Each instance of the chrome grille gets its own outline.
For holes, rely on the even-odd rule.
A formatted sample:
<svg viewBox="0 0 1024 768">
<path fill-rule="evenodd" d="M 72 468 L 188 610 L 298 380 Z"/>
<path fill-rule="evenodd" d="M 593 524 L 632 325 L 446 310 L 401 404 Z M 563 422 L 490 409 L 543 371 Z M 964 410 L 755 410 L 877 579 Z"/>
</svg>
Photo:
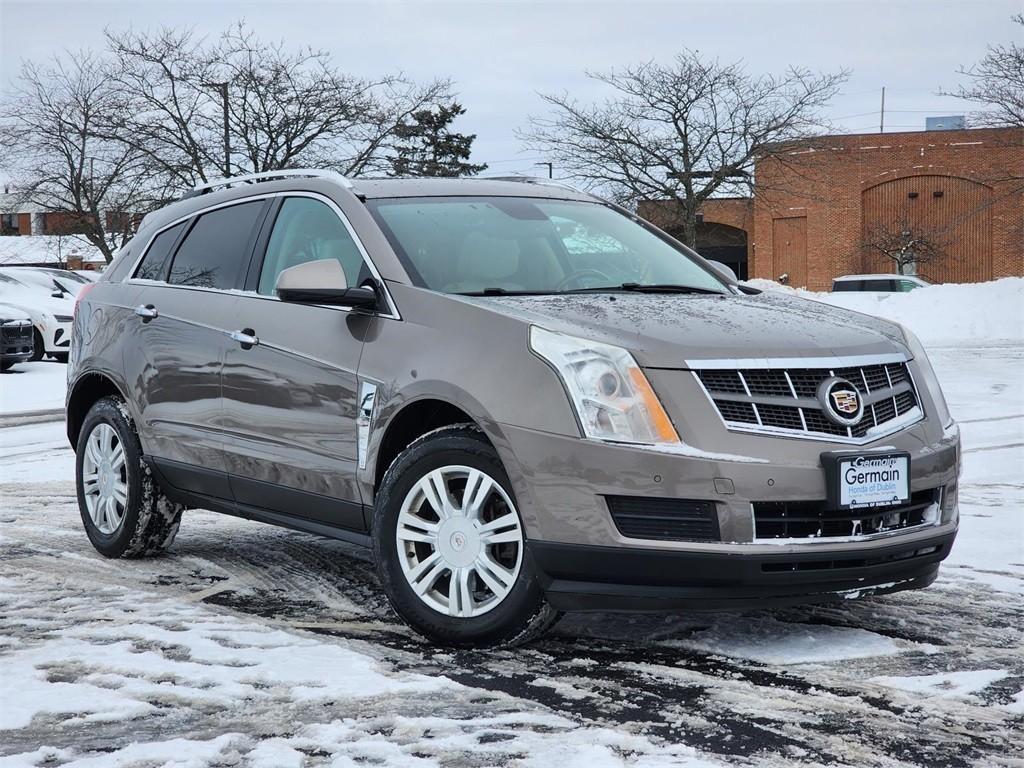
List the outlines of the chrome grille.
<svg viewBox="0 0 1024 768">
<path fill-rule="evenodd" d="M 905 361 L 890 362 L 890 358 L 861 365 L 837 365 L 833 367 L 771 367 L 701 368 L 699 362 L 691 366 L 728 427 L 745 431 L 759 431 L 856 442 L 867 440 L 868 431 L 877 428 L 871 439 L 887 433 L 884 426 L 910 413 L 920 404 Z M 828 418 L 817 396 L 818 386 L 833 375 L 848 380 L 858 391 L 864 404 L 864 416 L 857 425 L 849 427 L 836 424 Z M 893 429 L 906 425 L 902 419 Z"/>
</svg>

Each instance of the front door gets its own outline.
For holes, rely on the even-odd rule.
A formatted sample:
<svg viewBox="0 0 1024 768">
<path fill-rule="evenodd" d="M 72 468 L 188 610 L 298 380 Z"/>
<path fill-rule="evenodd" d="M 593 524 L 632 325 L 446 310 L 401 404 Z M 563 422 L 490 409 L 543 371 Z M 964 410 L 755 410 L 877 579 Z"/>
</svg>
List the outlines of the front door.
<svg viewBox="0 0 1024 768">
<path fill-rule="evenodd" d="M 261 263 L 259 246 L 246 291 L 240 296 L 234 323 L 240 334 L 227 352 L 223 374 L 225 454 L 235 500 L 241 504 L 353 530 L 365 529 L 357 483 L 357 370 L 364 337 L 378 320 L 375 316 L 324 306 L 294 304 L 278 300 L 273 289 L 281 270 L 308 261 L 335 257 L 342 265 L 350 285 L 358 285 L 369 274 L 362 253 L 339 210 L 323 198 L 297 195 L 281 199 L 271 228 L 261 239 L 266 242 Z"/>
</svg>

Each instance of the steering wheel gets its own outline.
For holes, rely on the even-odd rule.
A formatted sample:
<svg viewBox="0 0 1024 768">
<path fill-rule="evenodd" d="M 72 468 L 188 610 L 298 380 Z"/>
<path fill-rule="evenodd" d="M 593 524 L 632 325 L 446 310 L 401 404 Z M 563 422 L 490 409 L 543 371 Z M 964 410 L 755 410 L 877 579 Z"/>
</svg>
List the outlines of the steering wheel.
<svg viewBox="0 0 1024 768">
<path fill-rule="evenodd" d="M 614 282 L 610 276 L 596 269 L 590 268 L 585 268 L 576 271 L 567 276 L 556 285 L 556 290 L 566 290 L 573 286 L 573 284 L 586 277 L 596 277 L 603 281 L 600 285 L 609 285 Z M 587 287 L 585 286 L 577 285 L 574 287 Z"/>
</svg>

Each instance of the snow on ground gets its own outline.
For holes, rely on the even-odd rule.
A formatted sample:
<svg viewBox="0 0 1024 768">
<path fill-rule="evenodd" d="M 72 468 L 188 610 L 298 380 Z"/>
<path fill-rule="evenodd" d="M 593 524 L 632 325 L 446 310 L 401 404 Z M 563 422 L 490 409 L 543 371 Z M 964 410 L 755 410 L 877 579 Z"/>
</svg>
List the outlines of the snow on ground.
<svg viewBox="0 0 1024 768">
<path fill-rule="evenodd" d="M 974 344 L 980 341 L 986 344 L 1024 340 L 1024 278 L 1012 277 L 980 284 L 944 284 L 920 288 L 907 293 L 859 292 L 820 293 L 786 287 L 772 281 L 760 279 L 748 281 L 749 285 L 760 289 L 788 292 L 807 298 L 896 321 L 912 329 L 925 344 L 944 345 Z"/>
<path fill-rule="evenodd" d="M 148 560 L 109 562 L 96 554 L 82 532 L 72 479 L 73 457 L 59 422 L 28 424 L 0 417 L 0 767 L 15 766 L 532 766 L 806 765 L 893 766 L 1019 765 L 1024 739 L 1024 355 L 1020 342 L 925 342 L 964 438 L 960 536 L 935 585 L 926 590 L 815 607 L 703 615 L 581 615 L 565 617 L 550 636 L 525 648 L 485 652 L 436 650 L 406 630 L 387 607 L 367 553 L 351 545 L 199 511 L 187 513 L 171 555 Z"/>
<path fill-rule="evenodd" d="M 38 235 L 34 236 L 8 236 L 0 237 L 0 266 L 22 264 L 49 264 L 58 265 L 66 262 L 70 258 L 79 258 L 83 261 L 103 264 L 105 260 L 100 251 L 82 237 L 71 235 Z"/>
<path fill-rule="evenodd" d="M 4 373 L 0 374 L 0 417 L 37 411 L 62 409 L 67 388 L 65 364 L 45 359 L 38 362 L 19 363 Z"/>
</svg>

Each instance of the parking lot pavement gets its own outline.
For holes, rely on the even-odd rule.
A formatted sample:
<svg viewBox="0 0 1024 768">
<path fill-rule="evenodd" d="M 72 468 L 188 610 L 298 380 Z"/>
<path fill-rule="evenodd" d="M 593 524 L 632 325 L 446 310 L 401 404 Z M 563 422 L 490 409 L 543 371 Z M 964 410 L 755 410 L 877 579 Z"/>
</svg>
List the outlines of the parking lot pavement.
<svg viewBox="0 0 1024 768">
<path fill-rule="evenodd" d="M 936 584 L 927 590 L 806 609 L 680 616 L 583 615 L 566 617 L 549 637 L 515 651 L 437 651 L 406 630 L 389 611 L 366 553 L 348 545 L 203 512 L 188 512 L 170 556 L 144 561 L 108 561 L 94 554 L 81 529 L 59 423 L 0 430 L 0 723 L 0 765 L 59 765 L 95 757 L 98 765 L 261 765 L 558 766 L 773 765 L 926 766 L 1015 765 L 1024 755 L 1024 485 L 1018 469 L 1024 465 L 1024 374 L 1020 349 L 936 349 L 933 358 L 965 437 L 961 535 Z"/>
</svg>

